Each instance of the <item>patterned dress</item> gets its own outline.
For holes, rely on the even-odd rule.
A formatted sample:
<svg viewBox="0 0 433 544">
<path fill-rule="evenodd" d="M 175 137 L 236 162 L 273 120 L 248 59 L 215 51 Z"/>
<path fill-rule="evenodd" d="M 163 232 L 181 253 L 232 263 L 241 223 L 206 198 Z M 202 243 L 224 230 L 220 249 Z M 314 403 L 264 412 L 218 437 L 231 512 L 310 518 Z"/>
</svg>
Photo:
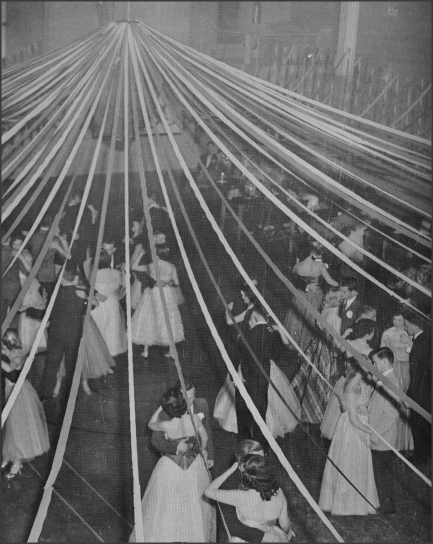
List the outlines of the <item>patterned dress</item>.
<svg viewBox="0 0 433 544">
<path fill-rule="evenodd" d="M 320 331 L 313 338 L 306 351 L 306 355 L 314 366 L 315 369 L 302 358 L 302 363 L 292 382 L 293 388 L 301 404 L 301 420 L 315 424 L 321 424 L 332 390 L 316 371 L 316 368 L 325 378 L 333 388 L 340 376 L 338 364 L 340 353 L 332 337 L 324 331 Z M 338 315 L 338 306 L 324 308 L 321 315 L 331 327 L 340 333 L 341 319 Z"/>
<path fill-rule="evenodd" d="M 306 306 L 300 301 L 294 297 L 290 308 L 286 314 L 283 324 L 290 335 L 301 348 L 305 352 L 315 332 L 315 319 L 311 314 Z M 297 275 L 297 285 L 301 293 L 314 308 L 318 309 L 321 307 L 323 299 L 323 292 L 319 286 L 319 280 L 320 276 L 315 277 L 303 276 Z"/>
</svg>

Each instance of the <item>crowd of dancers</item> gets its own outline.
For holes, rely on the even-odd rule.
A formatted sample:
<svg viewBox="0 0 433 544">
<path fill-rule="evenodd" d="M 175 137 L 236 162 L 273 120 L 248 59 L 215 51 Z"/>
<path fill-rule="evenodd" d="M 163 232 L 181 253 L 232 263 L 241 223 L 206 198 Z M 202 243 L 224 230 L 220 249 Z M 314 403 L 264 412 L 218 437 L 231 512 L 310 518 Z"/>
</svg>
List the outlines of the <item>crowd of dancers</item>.
<svg viewBox="0 0 433 544">
<path fill-rule="evenodd" d="M 314 316 L 305 301 L 321 314 L 321 320 L 343 337 L 397 387 L 427 411 L 431 412 L 431 341 L 425 321 L 404 307 L 376 307 L 362 277 L 335 263 L 328 266 L 323 249 L 310 238 L 306 255 L 304 243 L 297 247 L 298 258 L 289 275 L 296 289 L 283 320 L 284 330 L 273 322 L 249 285 L 242 285 L 237 299 L 225 309 L 227 351 L 252 401 L 274 437 L 289 435 L 300 422 L 317 426 L 330 443 L 318 506 L 334 515 L 392 514 L 396 512 L 394 485 L 394 447 L 427 473 L 431 460 L 430 441 L 431 429 L 427 421 L 361 365 Z M 43 404 L 59 398 L 60 416 L 64 413 L 77 362 L 82 363 L 81 383 L 86 394 L 93 394 L 88 382 L 113 372 L 116 357 L 127 351 L 125 288 L 130 281 L 132 315 L 130 335 L 145 361 L 152 346 L 168 347 L 167 357 L 176 357 L 171 346 L 186 339 L 179 306 L 185 301 L 170 251 L 173 242 L 167 210 L 150 194 L 150 211 L 157 258 L 154 262 L 143 217 L 133 217 L 128 239 L 117 240 L 106 230 L 95 268 L 98 211 L 87 205 L 77 234 L 73 234 L 82 194 L 74 192 L 37 274 L 2 340 L 3 399 L 5 404 L 32 347 L 61 269 L 65 267 L 47 326 L 36 352 L 46 354 L 39 395 L 26 379 L 3 428 L 3 469 L 11 465 L 6 477 L 15 478 L 25 463 L 50 449 Z M 278 483 L 270 445 L 239 390 L 228 373 L 211 413 L 207 400 L 195 397 L 194 384 L 185 379 L 186 397 L 180 381 L 166 391 L 149 423 L 153 444 L 162 454 L 149 480 L 142 501 L 145 542 L 211 542 L 217 539 L 216 502 L 223 512 L 234 508 L 229 531 L 235 541 L 288 542 L 294 535 L 285 495 Z M 2 317 L 4 321 L 41 250 L 53 220 L 48 215 L 3 279 Z M 213 481 L 210 471 L 214 463 L 212 417 L 223 430 L 237 434 L 236 463 Z M 4 272 L 24 241 L 25 232 L 16 232 L 2 247 L 2 266 Z M 289 358 L 296 371 L 290 381 L 277 362 Z M 130 244 L 130 277 L 126 277 L 126 243 Z M 129 541 L 136 541 L 135 529 Z M 93 276 L 95 289 L 90 297 Z"/>
</svg>

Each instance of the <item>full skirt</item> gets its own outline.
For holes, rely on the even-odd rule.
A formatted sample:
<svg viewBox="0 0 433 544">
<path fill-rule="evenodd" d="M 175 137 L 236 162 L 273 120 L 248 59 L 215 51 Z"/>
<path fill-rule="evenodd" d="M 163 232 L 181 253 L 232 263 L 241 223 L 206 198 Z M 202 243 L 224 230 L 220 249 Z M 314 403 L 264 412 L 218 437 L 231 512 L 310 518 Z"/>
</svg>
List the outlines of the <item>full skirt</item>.
<svg viewBox="0 0 433 544">
<path fill-rule="evenodd" d="M 322 481 L 319 503 L 321 509 L 334 515 L 360 515 L 375 514 L 379 505 L 379 501 L 374 477 L 371 452 L 367 442 L 367 434 L 352 425 L 347 411 L 339 418 L 329 451 L 328 456 L 353 485 L 353 487 L 327 459 Z M 369 504 L 363 497 L 367 497 Z"/>
<path fill-rule="evenodd" d="M 312 424 L 321 424 L 332 390 L 316 371 L 303 359 L 300 367 L 292 382 L 293 388 L 301 403 L 301 419 Z M 339 376 L 338 363 L 337 365 L 339 355 L 337 350 L 332 347 L 329 343 L 320 336 L 316 336 L 312 340 L 306 351 L 306 355 L 317 370 L 325 377 L 333 388 Z"/>
<path fill-rule="evenodd" d="M 140 345 L 159 345 L 166 346 L 170 344 L 169 337 L 160 294 L 159 289 L 156 285 L 155 287 L 145 289 L 138 305 L 131 320 L 131 329 L 132 343 Z M 178 292 L 172 287 L 165 285 L 163 289 L 168 312 L 169 320 L 175 343 L 181 342 L 185 339 L 184 334 L 184 330 L 178 305 Z"/>
<path fill-rule="evenodd" d="M 115 356 L 127 351 L 127 340 L 125 324 L 123 314 L 117 296 L 112 293 L 105 301 L 101 303 L 91 311 L 91 315 L 95 322 L 107 346 L 111 356 Z"/>
<path fill-rule="evenodd" d="M 198 456 L 186 471 L 181 468 L 168 457 L 162 456 L 154 468 L 142 500 L 143 525 L 144 529 L 144 542 L 216 542 L 216 510 L 214 505 L 203 495 L 210 482 L 202 456 Z M 130 536 L 129 542 L 136 542 L 135 529 Z"/>
<path fill-rule="evenodd" d="M 2 429 L 2 447 L 3 461 L 7 461 L 24 460 L 29 461 L 39 456 L 48 451 L 50 446 L 47 425 L 43 407 L 34 388 L 28 380 L 25 380 Z M 9 386 L 7 394 L 11 392 L 13 386 Z"/>
<path fill-rule="evenodd" d="M 107 375 L 115 365 L 115 363 L 101 334 L 92 317 L 89 318 L 89 327 L 86 335 L 83 334 L 80 345 L 78 356 L 83 358 L 82 379 L 86 380 L 91 379 L 96 379 Z M 65 371 L 64 360 L 63 359 L 56 377 L 61 380 L 65 375 Z"/>
<path fill-rule="evenodd" d="M 303 304 L 295 298 L 293 298 L 291 307 L 286 314 L 283 323 L 284 326 L 294 340 L 301 348 L 304 353 L 316 332 L 315 318 Z M 323 298 L 323 294 L 321 291 L 317 292 L 312 290 L 307 292 L 303 291 L 299 292 L 305 296 L 308 301 L 315 308 L 319 311 Z"/>
<path fill-rule="evenodd" d="M 287 408 L 271 385 L 268 388 L 268 406 L 266 414 L 266 423 L 274 438 L 278 436 L 283 437 L 285 434 L 294 430 L 300 417 L 300 407 L 299 402 L 288 379 L 278 366 L 271 359 L 270 372 L 270 377 L 287 403 L 291 410 Z M 216 398 L 213 415 L 218 420 L 220 427 L 229 432 L 238 433 L 238 430 L 235 405 L 235 387 L 230 378 L 230 374 L 227 374 L 226 380 Z M 241 372 L 239 371 L 240 377 L 242 378 Z"/>
<path fill-rule="evenodd" d="M 332 440 L 337 424 L 342 414 L 340 401 L 337 395 L 343 393 L 344 385 L 346 378 L 345 376 L 341 376 L 338 380 L 334 387 L 334 392 L 332 392 L 328 401 L 322 421 L 320 428 L 322 436 L 330 440 Z"/>
</svg>

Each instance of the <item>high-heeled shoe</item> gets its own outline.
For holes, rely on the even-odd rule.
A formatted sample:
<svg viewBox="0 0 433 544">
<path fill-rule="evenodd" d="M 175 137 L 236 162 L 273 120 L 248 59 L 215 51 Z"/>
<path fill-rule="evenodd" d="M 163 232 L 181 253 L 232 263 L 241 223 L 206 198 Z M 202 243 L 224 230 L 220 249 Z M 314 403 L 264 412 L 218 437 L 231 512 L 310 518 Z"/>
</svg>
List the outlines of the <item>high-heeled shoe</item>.
<svg viewBox="0 0 433 544">
<path fill-rule="evenodd" d="M 23 464 L 14 462 L 10 470 L 5 476 L 7 479 L 11 479 L 21 474 L 22 465 Z"/>
<path fill-rule="evenodd" d="M 9 461 L 7 460 L 3 460 L 1 465 L 1 469 L 7 468 L 6 467 L 9 463 Z"/>
<path fill-rule="evenodd" d="M 170 352 L 166 352 L 168 353 L 165 353 L 165 357 L 170 358 L 171 358 L 175 359 L 175 355 Z"/>
</svg>

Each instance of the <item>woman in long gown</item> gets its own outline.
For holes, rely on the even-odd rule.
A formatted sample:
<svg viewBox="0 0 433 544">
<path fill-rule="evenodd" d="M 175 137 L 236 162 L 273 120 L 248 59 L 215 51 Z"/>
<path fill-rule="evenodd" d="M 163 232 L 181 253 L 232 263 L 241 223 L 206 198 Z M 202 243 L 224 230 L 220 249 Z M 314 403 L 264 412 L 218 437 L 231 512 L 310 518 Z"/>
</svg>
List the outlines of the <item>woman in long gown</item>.
<svg viewBox="0 0 433 544">
<path fill-rule="evenodd" d="M 209 483 L 209 478 L 205 463 L 207 456 L 206 446 L 208 437 L 199 414 L 193 414 L 194 424 L 198 432 L 198 437 L 196 437 L 193 424 L 181 391 L 172 387 L 164 393 L 161 404 L 164 412 L 170 419 L 166 421 L 158 421 L 159 409 L 148 424 L 151 429 L 165 432 L 167 438 L 180 441 L 188 437 L 195 446 L 183 453 L 179 452 L 178 455 L 165 455 L 160 458 L 152 473 L 142 500 L 144 542 L 216 542 L 216 515 L 215 508 L 203 494 Z M 136 542 L 135 529 L 130 537 L 129 542 Z"/>
<path fill-rule="evenodd" d="M 292 385 L 301 405 L 301 420 L 314 424 L 320 424 L 322 420 L 332 390 L 316 371 L 302 358 L 301 366 L 292 381 Z M 340 376 L 339 361 L 341 353 L 334 338 L 318 323 L 319 330 L 310 343 L 305 354 L 317 370 L 325 377 L 333 388 Z M 325 296 L 324 306 L 321 315 L 325 321 L 340 334 L 341 320 L 338 314 L 340 297 L 338 288 L 331 288 Z"/>
<path fill-rule="evenodd" d="M 319 310 L 323 301 L 323 292 L 319 282 L 322 277 L 330 286 L 337 287 L 338 283 L 330 275 L 327 270 L 327 266 L 323 263 L 320 250 L 312 246 L 309 256 L 294 266 L 292 270 L 295 278 L 295 284 L 299 291 L 315 309 Z M 314 334 L 315 328 L 315 319 L 303 302 L 293 297 L 291 306 L 286 315 L 283 322 L 284 326 L 291 336 L 300 347 L 305 352 Z"/>
<path fill-rule="evenodd" d="M 270 378 L 290 408 L 286 406 L 270 384 L 268 388 L 268 406 L 266 412 L 266 423 L 270 431 L 275 438 L 279 436 L 283 437 L 288 433 L 294 430 L 300 418 L 301 408 L 297 397 L 287 377 L 277 365 L 271 359 L 270 364 Z M 228 373 L 225 381 L 218 394 L 215 402 L 213 416 L 218 422 L 221 428 L 229 432 L 238 433 L 238 429 L 235 404 L 235 386 L 229 373 Z M 242 380 L 241 370 L 239 370 L 239 374 Z"/>
<path fill-rule="evenodd" d="M 111 257 L 106 251 L 102 249 L 100 254 L 99 265 L 96 277 L 95 290 L 98 294 L 99 305 L 92 309 L 91 315 L 105 342 L 112 357 L 127 351 L 127 340 L 125 324 L 119 301 L 120 293 L 124 285 L 124 280 L 122 272 L 116 269 L 110 269 Z"/>
<path fill-rule="evenodd" d="M 409 354 L 412 348 L 412 341 L 404 327 L 404 319 L 400 310 L 395 310 L 393 317 L 393 327 L 384 331 L 381 340 L 380 347 L 386 346 L 391 349 L 394 355 L 394 370 L 401 384 L 403 392 L 407 391 L 410 381 L 409 366 Z M 400 417 L 398 422 L 397 439 L 397 449 L 401 451 L 410 451 L 414 449 L 412 433 L 410 426 L 410 409 L 406 408 L 402 402 L 400 408 Z"/>
<path fill-rule="evenodd" d="M 131 321 L 131 334 L 133 344 L 144 345 L 143 357 L 148 357 L 148 348 L 153 345 L 170 346 L 170 340 L 159 287 L 156 283 L 153 287 L 149 287 L 145 289 Z M 145 266 L 145 270 L 153 280 L 157 280 L 156 267 L 158 266 L 159 273 L 169 318 L 169 322 L 175 344 L 184 340 L 184 329 L 178 305 L 178 295 L 175 289 L 179 284 L 176 267 L 167 260 L 167 249 L 165 245 L 157 246 L 157 253 L 158 257 L 157 263 L 153 262 Z M 166 356 L 174 358 L 175 354 L 170 349 Z"/>
<path fill-rule="evenodd" d="M 21 340 L 23 352 L 27 354 L 30 352 L 39 329 L 47 303 L 47 298 L 46 293 L 41 294 L 42 288 L 40 283 L 35 277 L 24 297 L 20 308 L 20 312 L 18 320 L 18 332 Z M 36 353 L 46 350 L 47 344 L 47 332 L 45 330 L 40 340 Z"/>
<path fill-rule="evenodd" d="M 25 461 L 30 461 L 48 451 L 50 446 L 47 425 L 44 410 L 36 392 L 27 378 L 23 383 L 2 430 L 2 469 L 12 462 L 10 470 L 6 475 L 7 479 L 13 478 L 19 474 Z M 5 378 L 5 400 L 9 398 L 24 363 L 25 359 L 18 333 L 15 329 L 10 328 L 5 331 L 2 341 L 2 372 Z"/>
<path fill-rule="evenodd" d="M 238 518 L 235 512 L 231 506 L 220 502 L 217 514 L 224 516 L 225 524 L 221 523 L 218 524 L 219 532 L 217 536 L 217 542 L 227 542 L 229 537 L 227 533 L 227 528 L 231 536 L 236 534 L 236 537 L 247 542 L 255 542 L 260 541 L 263 537 L 263 532 L 258 529 L 244 525 Z M 235 457 L 240 466 L 244 457 L 250 454 L 265 455 L 263 445 L 256 441 L 248 438 L 237 443 L 235 449 Z M 232 473 L 221 485 L 219 489 L 223 489 L 227 490 L 234 489 L 238 489 L 242 484 L 242 475 L 239 469 Z"/>
<path fill-rule="evenodd" d="M 81 357 L 83 360 L 81 379 L 82 387 L 86 394 L 91 395 L 91 390 L 87 380 L 91 379 L 97 379 L 107 375 L 113 373 L 112 368 L 116 365 L 112 356 L 111 356 L 107 346 L 98 328 L 91 316 L 89 316 L 88 328 L 83 333 L 80 344 L 77 362 Z M 57 397 L 60 391 L 63 378 L 66 375 L 64 361 L 63 359 L 57 374 L 57 381 L 53 393 L 53 397 Z"/>
<path fill-rule="evenodd" d="M 322 481 L 319 503 L 321 509 L 334 515 L 360 515 L 375 514 L 379 505 L 379 501 L 374 477 L 370 445 L 370 436 L 372 432 L 366 424 L 368 420 L 368 406 L 373 386 L 367 381 L 367 374 L 353 358 L 353 367 L 348 371 L 343 390 L 343 403 L 345 411 L 341 415 L 337 424 L 328 454 Z M 337 466 L 341 473 L 335 468 L 329 459 Z"/>
<path fill-rule="evenodd" d="M 275 384 L 292 411 L 287 408 L 273 387 L 269 383 L 268 392 L 268 405 L 265 418 L 269 429 L 275 438 L 279 436 L 283 437 L 287 433 L 293 431 L 297 424 L 300 413 L 300 405 L 288 379 L 275 362 L 270 360 L 270 380 Z M 235 386 L 228 372 L 226 379 L 220 390 L 215 402 L 213 416 L 218 420 L 220 427 L 229 432 L 238 433 L 238 428 L 235 405 Z M 243 284 L 240 290 L 242 300 L 246 307 L 241 312 L 231 317 L 226 310 L 226 322 L 233 330 L 230 335 L 230 355 L 233 360 L 238 358 L 237 342 L 241 339 L 232 323 L 236 322 L 243 334 L 250 328 L 249 321 L 252 313 L 257 306 L 258 300 L 248 284 Z M 287 344 L 286 337 L 279 331 L 283 343 Z M 233 302 L 229 303 L 229 309 L 233 310 Z M 238 371 L 242 380 L 240 367 Z M 275 324 L 275 330 L 279 330 Z M 252 281 L 257 285 L 256 280 Z"/>
<path fill-rule="evenodd" d="M 226 471 L 212 482 L 205 491 L 205 495 L 209 498 L 235 507 L 238 520 L 244 525 L 261 531 L 263 535 L 261 542 L 289 542 L 293 534 L 287 510 L 287 501 L 282 489 L 278 486 L 270 459 L 261 455 L 251 454 L 243 457 L 240 463 L 237 461 Z M 239 489 L 227 490 L 219 489 L 230 475 L 239 468 L 242 474 L 242 484 Z M 232 542 L 245 542 L 236 535 L 232 535 Z"/>
<path fill-rule="evenodd" d="M 148 286 L 148 282 L 144 283 L 143 280 L 143 276 L 141 267 L 145 264 L 148 264 L 147 260 L 149 253 L 148 243 L 146 243 L 146 238 L 142 232 L 142 225 L 141 221 L 133 220 L 131 229 L 132 235 L 130 239 L 131 247 L 130 265 L 131 273 L 134 281 L 131 286 L 131 308 L 135 310 L 140 300 L 144 288 Z"/>
<path fill-rule="evenodd" d="M 344 357 L 345 361 L 343 375 L 339 378 L 335 384 L 333 393 L 330 395 L 322 421 L 320 429 L 323 436 L 331 440 L 334 434 L 339 419 L 341 415 L 342 404 L 341 403 L 341 397 L 348 372 L 352 370 L 352 356 L 349 352 L 345 352 Z M 354 324 L 352 329 L 348 329 L 344 335 L 350 345 L 356 349 L 360 354 L 367 358 L 372 349 L 369 343 L 375 335 L 376 322 L 370 319 L 361 319 Z"/>
</svg>

